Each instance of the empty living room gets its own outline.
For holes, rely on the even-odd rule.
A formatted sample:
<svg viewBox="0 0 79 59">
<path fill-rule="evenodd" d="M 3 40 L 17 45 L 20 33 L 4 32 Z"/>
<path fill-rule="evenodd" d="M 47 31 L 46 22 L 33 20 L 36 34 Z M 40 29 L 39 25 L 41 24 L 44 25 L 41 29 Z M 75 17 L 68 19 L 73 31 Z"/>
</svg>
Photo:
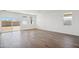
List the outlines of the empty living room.
<svg viewBox="0 0 79 59">
<path fill-rule="evenodd" d="M 79 0 L 1 0 L 0 3 L 0 59 L 79 59 L 79 6 Z"/>
<path fill-rule="evenodd" d="M 79 25 L 78 27 L 79 23 L 79 10 L 0 10 L 0 48 L 79 48 Z"/>
</svg>

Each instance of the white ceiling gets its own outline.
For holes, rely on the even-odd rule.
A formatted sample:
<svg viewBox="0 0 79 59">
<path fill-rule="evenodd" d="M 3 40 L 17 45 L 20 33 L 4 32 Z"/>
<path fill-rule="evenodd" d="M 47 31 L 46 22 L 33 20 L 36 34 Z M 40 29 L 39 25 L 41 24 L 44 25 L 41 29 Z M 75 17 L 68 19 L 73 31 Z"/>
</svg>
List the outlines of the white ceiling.
<svg viewBox="0 0 79 59">
<path fill-rule="evenodd" d="M 71 12 L 71 10 L 6 10 L 8 11 L 21 13 L 28 14 L 37 15 L 41 13 L 58 13 L 67 12 Z"/>
</svg>

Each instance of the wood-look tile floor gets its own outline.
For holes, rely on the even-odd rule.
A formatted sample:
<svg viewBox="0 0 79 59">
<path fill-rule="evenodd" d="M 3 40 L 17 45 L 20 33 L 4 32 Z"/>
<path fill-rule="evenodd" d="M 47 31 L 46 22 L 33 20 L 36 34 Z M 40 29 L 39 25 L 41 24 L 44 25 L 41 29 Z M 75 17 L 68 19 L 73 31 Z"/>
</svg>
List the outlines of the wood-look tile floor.
<svg viewBox="0 0 79 59">
<path fill-rule="evenodd" d="M 8 32 L 0 34 L 0 48 L 78 48 L 79 46 L 79 37 L 77 36 L 68 35 L 54 32 L 50 32 L 41 30 L 27 30 L 25 31 L 20 31 Z"/>
</svg>

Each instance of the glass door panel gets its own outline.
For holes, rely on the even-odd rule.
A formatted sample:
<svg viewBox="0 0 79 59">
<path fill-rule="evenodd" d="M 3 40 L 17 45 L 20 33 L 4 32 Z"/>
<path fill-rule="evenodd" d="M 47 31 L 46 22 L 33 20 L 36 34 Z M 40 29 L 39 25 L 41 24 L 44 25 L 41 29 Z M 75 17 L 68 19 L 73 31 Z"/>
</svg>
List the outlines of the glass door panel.
<svg viewBox="0 0 79 59">
<path fill-rule="evenodd" d="M 0 32 L 7 32 L 11 31 L 20 30 L 20 22 L 18 21 L 11 21 L 7 20 L 9 21 L 3 20 L 5 21 L 0 21 Z"/>
<path fill-rule="evenodd" d="M 11 21 L 9 21 L 3 20 L 5 21 L 1 21 L 1 28 L 2 32 L 12 31 Z"/>
<path fill-rule="evenodd" d="M 12 21 L 12 27 L 13 31 L 18 30 L 20 30 L 20 21 Z"/>
<path fill-rule="evenodd" d="M 0 22 L 0 33 L 1 31 L 1 20 Z"/>
</svg>

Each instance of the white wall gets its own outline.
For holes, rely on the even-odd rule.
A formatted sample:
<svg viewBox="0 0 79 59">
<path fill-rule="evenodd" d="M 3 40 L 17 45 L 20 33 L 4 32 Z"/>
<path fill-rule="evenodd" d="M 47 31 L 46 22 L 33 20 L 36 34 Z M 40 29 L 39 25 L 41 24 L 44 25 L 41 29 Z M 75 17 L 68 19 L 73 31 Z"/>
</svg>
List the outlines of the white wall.
<svg viewBox="0 0 79 59">
<path fill-rule="evenodd" d="M 60 33 L 67 33 L 67 34 L 78 35 L 79 36 L 79 16 L 78 15 L 79 15 L 79 11 L 72 11 L 73 15 L 72 25 L 71 26 L 65 26 L 63 25 L 64 19 L 63 15 L 64 15 L 64 12 L 70 12 L 65 10 L 66 11 L 60 10 L 59 12 L 58 10 L 36 10 L 35 11 L 33 10 L 31 11 L 30 9 L 28 12 L 26 9 L 25 11 L 20 11 L 20 10 L 17 10 L 17 11 L 16 10 L 11 10 L 15 12 L 19 12 L 19 13 L 25 13 L 25 14 L 29 15 L 29 14 L 32 14 L 32 15 L 37 15 L 37 20 L 36 21 L 38 22 L 35 24 L 35 25 L 30 25 L 27 27 L 27 26 L 24 26 L 25 28 L 29 28 L 30 27 L 30 28 L 36 28 L 36 24 L 38 25 L 37 28 L 39 28 L 39 29 L 48 30 L 48 31 L 55 31 L 55 32 L 60 32 Z M 5 14 L 9 16 L 13 16 L 17 18 L 17 20 L 23 20 L 22 17 L 21 17 L 22 15 L 18 15 L 16 14 L 16 15 L 15 14 L 12 14 L 10 13 L 10 14 Z M 0 12 L 0 17 L 4 16 L 4 15 L 1 15 L 1 12 Z M 70 11 L 71 12 L 71 11 Z M 17 17 L 18 16 L 18 17 Z"/>
<path fill-rule="evenodd" d="M 50 12 L 46 13 L 40 13 L 42 14 L 38 15 L 37 20 L 37 24 L 39 29 L 48 30 L 49 31 L 53 31 L 57 32 L 70 34 L 74 35 L 78 35 L 79 37 L 79 11 L 71 11 L 73 12 L 73 16 L 72 25 L 70 26 L 64 26 L 63 24 L 64 16 L 63 18 L 64 12 L 65 11 L 54 11 L 56 12 L 52 11 L 54 12 L 50 11 L 52 12 L 48 13 Z"/>
</svg>

